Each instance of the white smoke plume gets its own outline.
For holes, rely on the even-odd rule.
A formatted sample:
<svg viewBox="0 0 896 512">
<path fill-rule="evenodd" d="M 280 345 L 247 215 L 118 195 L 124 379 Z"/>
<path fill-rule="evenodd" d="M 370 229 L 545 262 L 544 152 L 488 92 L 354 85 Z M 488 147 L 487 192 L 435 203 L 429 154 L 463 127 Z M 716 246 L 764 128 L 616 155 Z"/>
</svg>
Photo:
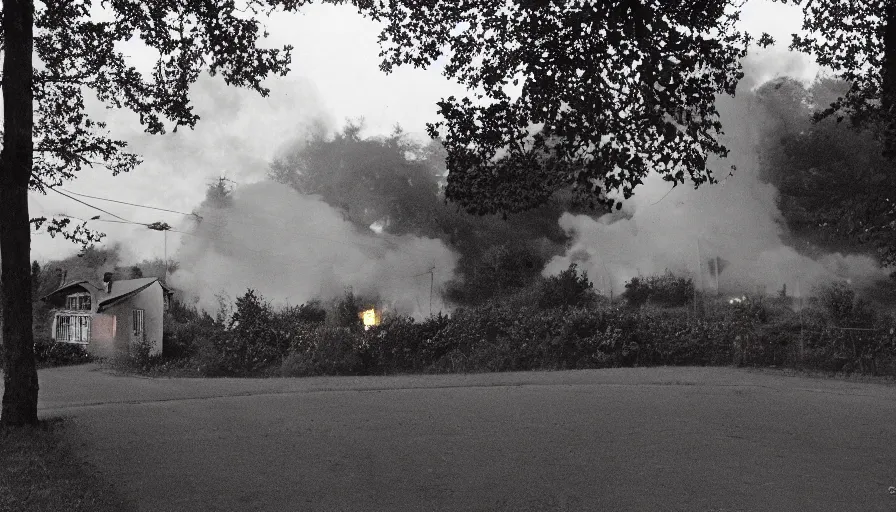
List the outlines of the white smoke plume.
<svg viewBox="0 0 896 512">
<path fill-rule="evenodd" d="M 783 243 L 785 228 L 776 201 L 776 188 L 759 180 L 757 145 L 764 118 L 750 89 L 780 74 L 800 75 L 794 61 L 771 53 L 765 61 L 746 62 L 747 77 L 743 80 L 735 98 L 723 97 L 718 102 L 725 133 L 724 141 L 731 152 L 726 160 L 713 162 L 712 167 L 721 184 L 701 186 L 698 191 L 688 184 L 674 188 L 657 175 L 650 176 L 623 208 L 624 215 L 591 216 L 564 214 L 559 224 L 573 239 L 566 253 L 551 260 L 543 271 L 552 276 L 576 262 L 604 294 L 623 292 L 625 283 L 637 276 L 660 274 L 667 270 L 694 277 L 697 288 L 724 293 L 773 293 L 786 285 L 789 294 L 806 296 L 814 285 L 833 280 L 846 280 L 860 289 L 888 276 L 874 259 L 863 255 L 829 254 L 813 260 Z M 785 66 L 784 73 L 774 73 L 774 65 Z M 720 273 L 714 272 L 714 261 L 722 262 Z M 738 169 L 729 176 L 732 163 Z"/>
<path fill-rule="evenodd" d="M 457 257 L 441 240 L 411 236 L 389 237 L 372 232 L 359 232 L 340 212 L 317 197 L 301 195 L 285 185 L 267 181 L 239 187 L 232 192 L 233 205 L 223 208 L 203 207 L 199 212 L 203 219 L 184 237 L 176 256 L 180 268 L 170 277 L 174 287 L 187 291 L 187 300 L 196 301 L 201 308 L 212 313 L 218 309 L 216 295 L 224 294 L 232 299 L 242 295 L 250 287 L 275 304 L 300 304 L 316 298 L 327 300 L 341 295 L 348 287 L 357 295 L 378 300 L 378 305 L 388 310 L 420 318 L 430 315 L 430 290 L 432 285 L 432 309 L 433 313 L 446 309 L 439 292 L 445 282 L 453 278 Z M 435 269 L 431 279 L 429 271 Z"/>
</svg>

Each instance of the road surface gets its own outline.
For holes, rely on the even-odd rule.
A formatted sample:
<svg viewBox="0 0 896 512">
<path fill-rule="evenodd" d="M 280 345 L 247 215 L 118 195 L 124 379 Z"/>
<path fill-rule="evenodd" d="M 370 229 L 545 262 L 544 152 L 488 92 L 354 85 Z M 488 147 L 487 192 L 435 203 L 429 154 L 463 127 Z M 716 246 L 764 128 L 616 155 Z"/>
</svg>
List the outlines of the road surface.
<svg viewBox="0 0 896 512">
<path fill-rule="evenodd" d="M 76 453 L 95 465 L 139 510 L 416 511 L 630 510 L 635 511 L 896 511 L 896 498 L 886 491 L 896 483 L 896 386 L 804 378 L 723 368 L 667 368 L 442 376 L 286 379 L 155 379 L 117 376 L 91 365 L 41 371 L 40 417 L 69 417 Z"/>
</svg>

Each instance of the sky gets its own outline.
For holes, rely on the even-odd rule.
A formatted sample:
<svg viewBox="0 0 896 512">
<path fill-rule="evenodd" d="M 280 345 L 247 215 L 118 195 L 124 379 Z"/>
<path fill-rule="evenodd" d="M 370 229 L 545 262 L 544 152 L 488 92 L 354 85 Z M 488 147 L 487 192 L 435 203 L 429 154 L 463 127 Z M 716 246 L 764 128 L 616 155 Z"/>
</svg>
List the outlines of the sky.
<svg viewBox="0 0 896 512">
<path fill-rule="evenodd" d="M 351 6 L 311 5 L 294 14 L 279 14 L 267 21 L 271 45 L 294 45 L 292 71 L 285 77 L 273 77 L 266 82 L 272 93 L 267 99 L 249 91 L 226 87 L 220 80 L 204 78 L 194 86 L 192 98 L 201 119 L 195 130 L 160 136 L 145 135 L 133 114 L 103 109 L 99 104 L 90 107 L 97 120 L 106 120 L 113 136 L 126 140 L 145 162 L 131 173 L 113 177 L 104 169 L 88 170 L 63 188 L 72 192 L 171 209 L 189 213 L 202 201 L 207 186 L 223 175 L 237 184 L 255 183 L 265 178 L 268 163 L 281 147 L 302 135 L 313 123 L 322 123 L 335 130 L 348 119 L 364 119 L 366 135 L 388 133 L 398 123 L 410 134 L 423 138 L 426 123 L 437 120 L 435 102 L 444 97 L 465 94 L 465 89 L 443 77 L 439 65 L 427 70 L 402 67 L 387 75 L 379 71 L 378 25 L 359 16 Z M 766 31 L 777 39 L 778 47 L 770 50 L 783 61 L 762 81 L 783 73 L 815 73 L 806 56 L 788 55 L 784 47 L 802 23 L 798 8 L 762 0 L 748 0 L 742 14 L 742 28 L 758 35 Z M 90 224 L 108 234 L 104 243 L 121 243 L 125 260 L 134 261 L 174 254 L 180 243 L 179 234 L 150 231 L 139 226 L 97 222 Z M 98 213 L 50 191 L 48 195 L 30 194 L 32 216 L 66 214 L 87 219 Z M 180 227 L 189 226 L 190 217 L 82 198 L 122 217 L 141 222 L 162 221 Z M 40 231 L 32 237 L 32 259 L 45 261 L 74 254 L 78 246 Z M 152 65 L 152 55 L 137 45 L 126 45 L 126 52 L 135 66 L 144 70 Z"/>
</svg>

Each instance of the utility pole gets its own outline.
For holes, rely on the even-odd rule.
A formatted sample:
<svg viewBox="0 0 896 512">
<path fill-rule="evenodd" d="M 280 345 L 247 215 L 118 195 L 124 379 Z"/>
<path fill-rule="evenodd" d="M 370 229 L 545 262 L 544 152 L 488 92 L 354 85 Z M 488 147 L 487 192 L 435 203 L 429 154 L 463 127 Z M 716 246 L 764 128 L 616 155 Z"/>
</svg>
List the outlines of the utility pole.
<svg viewBox="0 0 896 512">
<path fill-rule="evenodd" d="M 717 255 L 714 259 L 715 273 L 716 296 L 718 297 L 720 294 L 720 259 Z"/>
<path fill-rule="evenodd" d="M 798 277 L 796 280 L 796 285 L 797 307 L 800 308 L 800 364 L 804 363 L 803 362 L 803 358 L 805 349 L 805 342 L 803 339 L 803 295 L 800 291 L 800 280 Z"/>
<path fill-rule="evenodd" d="M 434 276 L 435 266 L 432 266 L 429 272 L 431 277 L 430 288 L 430 297 L 429 301 L 430 317 L 434 316 L 433 315 L 432 306 L 433 291 L 434 281 Z"/>
<path fill-rule="evenodd" d="M 703 284 L 701 255 L 699 237 L 696 237 L 696 243 L 697 257 L 696 261 L 697 265 L 696 270 L 695 281 L 693 285 L 694 316 L 695 324 L 698 317 L 698 295 L 697 290 L 698 278 L 701 289 Z"/>
<path fill-rule="evenodd" d="M 166 223 L 162 222 L 153 222 L 155 223 L 147 224 L 147 226 L 150 230 L 161 231 L 163 232 L 163 244 L 165 271 L 165 283 L 167 286 L 168 270 L 167 247 L 167 231 L 171 229 L 171 226 Z"/>
</svg>

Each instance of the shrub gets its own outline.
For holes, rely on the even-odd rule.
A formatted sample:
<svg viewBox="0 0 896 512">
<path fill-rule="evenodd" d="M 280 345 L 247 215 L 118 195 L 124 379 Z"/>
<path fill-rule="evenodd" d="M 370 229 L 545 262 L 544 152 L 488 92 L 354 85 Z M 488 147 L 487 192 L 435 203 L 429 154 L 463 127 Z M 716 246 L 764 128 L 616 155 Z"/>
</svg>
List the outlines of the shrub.
<svg viewBox="0 0 896 512">
<path fill-rule="evenodd" d="M 203 376 L 212 377 L 224 376 L 229 374 L 227 363 L 218 350 L 213 336 L 200 336 L 194 341 L 195 350 L 195 354 L 192 359 L 198 373 Z M 223 333 L 218 333 L 217 336 L 223 336 Z"/>
<path fill-rule="evenodd" d="M 147 340 L 142 340 L 132 345 L 132 349 L 124 361 L 125 366 L 130 369 L 142 372 L 148 372 L 163 362 L 163 356 L 160 354 L 155 355 L 151 354 L 153 343 Z"/>
<path fill-rule="evenodd" d="M 820 306 L 827 314 L 831 321 L 841 327 L 867 327 L 875 323 L 875 312 L 867 302 L 857 296 L 854 290 L 845 283 L 839 282 L 818 286 L 814 290 L 814 297 L 809 301 L 813 305 Z"/>
<path fill-rule="evenodd" d="M 190 317 L 179 317 L 175 314 L 166 313 L 164 320 L 165 325 L 163 339 L 163 354 L 166 358 L 175 359 L 188 358 L 196 354 L 197 348 L 197 340 L 201 337 L 223 328 L 223 326 L 217 324 L 213 318 L 206 313 L 200 314 Z"/>
<path fill-rule="evenodd" d="M 333 319 L 336 326 L 360 329 L 363 324 L 359 314 L 362 306 L 352 291 L 347 290 L 341 299 L 335 302 Z"/>
<path fill-rule="evenodd" d="M 288 340 L 281 336 L 274 327 L 274 314 L 269 303 L 250 289 L 241 297 L 237 298 L 227 329 L 213 338 L 214 343 L 226 371 L 230 373 L 254 373 L 279 362 L 288 348 Z"/>
<path fill-rule="evenodd" d="M 36 337 L 34 347 L 36 363 L 41 367 L 50 367 L 82 364 L 93 361 L 92 357 L 86 350 L 83 345 L 68 343 L 58 343 L 49 338 L 41 337 Z"/>
<path fill-rule="evenodd" d="M 736 303 L 706 300 L 702 313 L 695 318 L 685 307 L 671 308 L 658 305 L 675 303 L 667 297 L 645 308 L 618 307 L 594 295 L 587 277 L 573 266 L 559 275 L 498 299 L 420 321 L 395 315 L 366 331 L 360 328 L 357 312 L 359 302 L 350 292 L 335 304 L 332 323 L 325 322 L 327 315 L 317 302 L 276 310 L 251 290 L 237 300 L 226 325 L 214 321 L 206 315 L 176 325 L 170 336 L 186 347 L 191 367 L 208 376 L 274 372 L 288 376 L 382 374 L 424 372 L 508 371 L 662 365 L 703 365 L 798 366 L 835 371 L 858 371 L 871 374 L 896 373 L 896 320 L 867 313 L 855 296 L 839 289 L 814 301 L 811 307 L 798 314 L 786 298 L 746 298 Z M 645 280 L 648 299 L 654 291 L 690 287 L 689 280 L 665 279 L 672 287 Z M 149 359 L 134 353 L 138 368 L 176 368 L 171 359 Z M 862 319 L 877 330 L 842 329 L 842 322 L 858 322 Z"/>
<path fill-rule="evenodd" d="M 579 275 L 576 264 L 572 264 L 558 275 L 549 277 L 542 283 L 538 300 L 538 306 L 546 309 L 562 307 L 573 307 L 591 305 L 595 300 L 595 295 L 592 284 L 584 271 Z"/>
<path fill-rule="evenodd" d="M 286 376 L 345 375 L 355 375 L 363 373 L 363 364 L 360 354 L 359 331 L 348 327 L 344 327 L 321 325 L 308 325 L 303 334 L 297 337 L 297 341 L 283 360 L 280 366 L 280 374 Z"/>
<path fill-rule="evenodd" d="M 460 304 L 479 304 L 494 298 L 499 298 L 530 286 L 540 278 L 540 272 L 546 262 L 545 257 L 539 254 L 538 250 L 530 244 L 522 243 L 502 244 L 487 248 L 480 254 L 462 263 L 463 267 L 471 269 L 464 280 L 450 282 L 446 291 L 450 301 Z"/>
<path fill-rule="evenodd" d="M 390 317 L 381 324 L 363 332 L 360 339 L 361 353 L 363 363 L 366 373 L 379 374 L 402 372 L 420 372 L 431 363 L 430 354 L 425 349 L 433 337 L 448 325 L 449 317 L 440 313 L 419 323 L 408 317 Z"/>
<path fill-rule="evenodd" d="M 664 307 L 673 307 L 684 306 L 692 299 L 694 292 L 693 280 L 689 278 L 679 277 L 667 270 L 664 275 L 632 278 L 625 286 L 626 291 L 622 295 L 631 306 L 638 307 L 648 303 L 652 303 Z"/>
<path fill-rule="evenodd" d="M 323 323 L 326 319 L 326 312 L 323 308 L 319 300 L 312 300 L 307 303 L 294 307 L 286 308 L 280 312 L 284 315 L 290 317 L 296 322 L 301 323 Z"/>
</svg>

